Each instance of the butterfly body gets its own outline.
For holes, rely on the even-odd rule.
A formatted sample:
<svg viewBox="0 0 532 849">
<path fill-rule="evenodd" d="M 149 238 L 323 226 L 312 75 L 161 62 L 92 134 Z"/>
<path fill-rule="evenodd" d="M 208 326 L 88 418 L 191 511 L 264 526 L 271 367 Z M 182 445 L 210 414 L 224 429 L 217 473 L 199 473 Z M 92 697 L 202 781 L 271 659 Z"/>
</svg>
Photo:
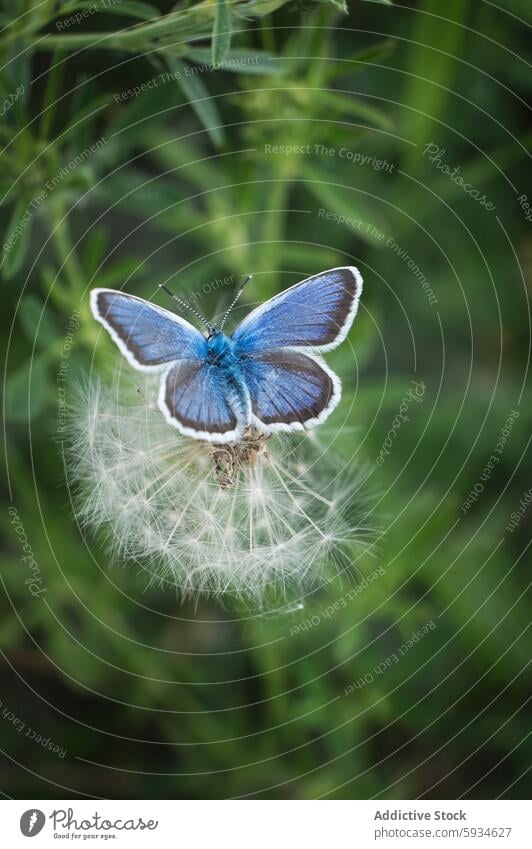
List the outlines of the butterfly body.
<svg viewBox="0 0 532 849">
<path fill-rule="evenodd" d="M 212 379 L 215 379 L 225 387 L 225 393 L 230 407 L 243 426 L 249 426 L 251 406 L 244 373 L 244 362 L 245 354 L 241 353 L 231 338 L 218 329 L 214 329 L 207 340 L 207 370 L 212 370 Z M 206 383 L 210 383 L 209 376 Z"/>
<path fill-rule="evenodd" d="M 203 335 L 183 318 L 134 296 L 108 289 L 94 289 L 91 294 L 92 309 L 95 317 L 107 330 L 130 364 L 142 371 L 162 373 L 159 398 L 159 406 L 167 421 L 187 436 L 217 444 L 240 443 L 248 429 L 267 435 L 279 431 L 302 430 L 323 422 L 340 401 L 341 382 L 320 357 L 321 352 L 334 348 L 345 338 L 356 314 L 363 281 L 357 269 L 346 267 L 331 270 L 302 281 L 254 310 L 242 321 L 231 337 L 210 323 L 208 336 Z"/>
</svg>

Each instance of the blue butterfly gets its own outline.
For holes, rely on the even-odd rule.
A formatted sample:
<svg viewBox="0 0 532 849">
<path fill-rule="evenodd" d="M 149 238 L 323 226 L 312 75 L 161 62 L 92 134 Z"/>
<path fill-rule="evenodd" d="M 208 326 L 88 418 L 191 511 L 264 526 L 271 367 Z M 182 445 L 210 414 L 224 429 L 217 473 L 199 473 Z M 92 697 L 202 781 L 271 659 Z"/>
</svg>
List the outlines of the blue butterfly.
<svg viewBox="0 0 532 849">
<path fill-rule="evenodd" d="M 158 404 L 168 423 L 187 436 L 215 443 L 239 442 L 247 428 L 252 427 L 265 434 L 306 429 L 324 421 L 339 403 L 342 383 L 320 358 L 319 353 L 335 348 L 346 336 L 356 315 L 363 281 L 356 267 L 340 267 L 310 277 L 274 297 L 248 314 L 230 337 L 222 331 L 229 309 L 219 327 L 207 322 L 187 304 L 172 296 L 197 314 L 207 326 L 207 336 L 179 316 L 137 297 L 114 290 L 98 288 L 91 291 L 91 305 L 94 316 L 106 329 L 130 364 L 143 372 L 162 372 Z"/>
</svg>

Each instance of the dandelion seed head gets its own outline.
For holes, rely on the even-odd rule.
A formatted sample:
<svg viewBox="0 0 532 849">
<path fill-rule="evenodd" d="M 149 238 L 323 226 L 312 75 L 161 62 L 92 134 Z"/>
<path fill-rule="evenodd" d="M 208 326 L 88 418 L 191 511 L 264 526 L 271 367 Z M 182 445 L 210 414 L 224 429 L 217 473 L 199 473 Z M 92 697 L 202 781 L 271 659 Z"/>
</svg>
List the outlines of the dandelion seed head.
<svg viewBox="0 0 532 849">
<path fill-rule="evenodd" d="M 68 469 L 75 490 L 77 515 L 84 526 L 103 530 L 112 560 L 131 558 L 142 564 L 151 582 L 174 588 L 182 596 L 198 592 L 220 595 L 228 592 L 261 604 L 266 594 L 285 597 L 293 592 L 312 588 L 327 577 L 327 571 L 360 552 L 365 533 L 345 518 L 346 509 L 356 499 L 361 505 L 360 478 L 341 463 L 311 431 L 311 437 L 273 436 L 255 460 L 234 470 L 232 485 L 221 486 L 212 457 L 213 446 L 183 437 L 167 424 L 154 403 L 158 386 L 143 376 L 140 388 L 136 374 L 130 382 L 121 375 L 120 385 L 96 382 L 83 389 L 73 414 Z"/>
</svg>

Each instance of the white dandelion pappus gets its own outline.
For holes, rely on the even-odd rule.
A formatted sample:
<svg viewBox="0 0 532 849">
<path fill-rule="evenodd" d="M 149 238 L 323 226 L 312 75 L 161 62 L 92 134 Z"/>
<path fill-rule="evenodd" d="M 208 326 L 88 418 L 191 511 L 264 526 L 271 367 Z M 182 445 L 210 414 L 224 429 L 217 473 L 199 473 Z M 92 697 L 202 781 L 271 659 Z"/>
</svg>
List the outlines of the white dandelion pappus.
<svg viewBox="0 0 532 849">
<path fill-rule="evenodd" d="M 364 544 L 365 530 L 345 514 L 359 496 L 360 479 L 350 470 L 342 480 L 338 474 L 339 461 L 324 450 L 317 439 L 286 436 L 269 441 L 257 451 L 253 461 L 236 468 L 231 486 L 223 487 L 212 457 L 220 447 L 185 438 L 167 426 L 157 407 L 157 382 L 148 376 L 141 392 L 122 374 L 120 382 L 108 387 L 96 381 L 87 388 L 80 405 L 83 414 L 73 417 L 69 467 L 72 480 L 76 484 L 78 517 L 87 525 L 106 530 L 112 559 L 132 559 L 141 564 L 151 581 L 175 588 L 180 596 L 198 592 L 217 594 L 229 593 L 260 604 L 268 593 L 284 599 L 302 587 L 310 588 L 328 577 L 329 571 L 344 569 Z"/>
</svg>

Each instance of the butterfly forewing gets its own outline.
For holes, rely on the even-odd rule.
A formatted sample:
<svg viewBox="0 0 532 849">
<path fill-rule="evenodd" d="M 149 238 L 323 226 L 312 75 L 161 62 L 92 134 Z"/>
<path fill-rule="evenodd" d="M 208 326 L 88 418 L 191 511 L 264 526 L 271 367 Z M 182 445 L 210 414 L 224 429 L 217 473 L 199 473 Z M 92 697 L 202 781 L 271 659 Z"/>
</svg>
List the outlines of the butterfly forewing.
<svg viewBox="0 0 532 849">
<path fill-rule="evenodd" d="M 249 314 L 236 329 L 232 338 L 242 352 L 250 353 L 283 347 L 311 347 L 325 350 L 333 348 L 345 338 L 355 316 L 362 287 L 362 277 L 354 266 L 330 270 L 307 279 L 268 301 Z"/>
<path fill-rule="evenodd" d="M 91 300 L 93 313 L 97 319 L 108 331 L 117 345 L 132 365 L 142 370 L 149 370 L 163 367 L 174 361 L 184 359 L 204 359 L 206 355 L 206 341 L 199 331 L 182 318 L 142 299 L 124 293 L 106 289 L 94 289 L 91 294 Z"/>
</svg>

